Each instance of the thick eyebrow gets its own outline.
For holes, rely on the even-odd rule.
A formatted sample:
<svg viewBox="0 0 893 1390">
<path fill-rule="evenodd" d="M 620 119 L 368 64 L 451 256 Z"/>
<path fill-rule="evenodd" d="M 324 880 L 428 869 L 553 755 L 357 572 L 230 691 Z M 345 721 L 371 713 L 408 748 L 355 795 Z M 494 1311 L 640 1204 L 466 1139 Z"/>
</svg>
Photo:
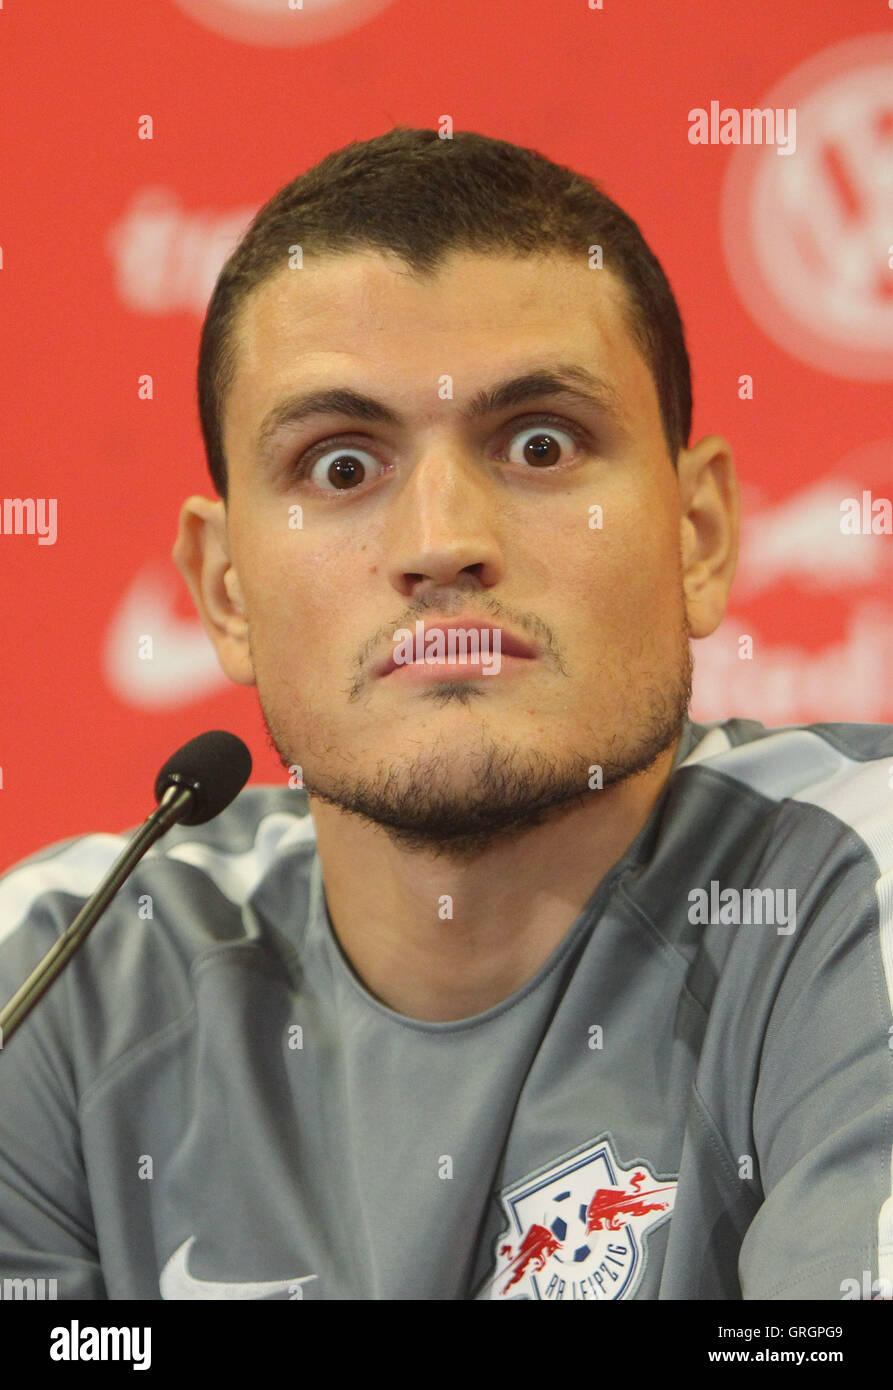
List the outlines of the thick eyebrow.
<svg viewBox="0 0 893 1390">
<path fill-rule="evenodd" d="M 464 418 L 472 420 L 546 396 L 560 396 L 572 402 L 595 408 L 619 431 L 624 431 L 625 410 L 619 393 L 611 383 L 574 364 L 557 364 L 536 369 L 480 391 L 463 412 Z M 274 438 L 282 430 L 316 415 L 340 415 L 367 422 L 403 426 L 403 418 L 385 403 L 347 387 L 333 387 L 287 397 L 272 408 L 264 418 L 257 436 L 256 451 L 258 458 L 263 459 L 269 454 Z"/>
</svg>

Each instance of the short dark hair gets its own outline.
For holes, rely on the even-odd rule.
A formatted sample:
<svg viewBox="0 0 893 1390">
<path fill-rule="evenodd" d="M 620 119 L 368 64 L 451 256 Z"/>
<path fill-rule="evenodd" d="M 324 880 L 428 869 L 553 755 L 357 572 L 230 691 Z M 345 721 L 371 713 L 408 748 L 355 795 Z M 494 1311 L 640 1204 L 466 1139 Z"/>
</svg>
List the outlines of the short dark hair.
<svg viewBox="0 0 893 1390">
<path fill-rule="evenodd" d="M 690 364 L 679 310 L 664 271 L 633 220 L 590 179 L 527 148 L 465 130 L 443 139 L 436 130 L 396 127 L 383 135 L 338 149 L 278 191 L 259 211 L 220 271 L 204 321 L 197 364 L 199 414 L 209 470 L 219 496 L 227 498 L 227 469 L 222 440 L 222 416 L 238 363 L 233 323 L 245 297 L 272 273 L 287 266 L 290 246 L 299 245 L 303 255 L 342 254 L 371 249 L 396 253 L 416 275 L 434 275 L 451 251 L 529 256 L 557 251 L 589 258 L 591 246 L 601 246 L 604 267 L 612 269 L 625 286 L 628 298 L 627 326 L 654 378 L 666 444 L 674 467 L 680 449 L 688 446 L 692 409 Z"/>
</svg>

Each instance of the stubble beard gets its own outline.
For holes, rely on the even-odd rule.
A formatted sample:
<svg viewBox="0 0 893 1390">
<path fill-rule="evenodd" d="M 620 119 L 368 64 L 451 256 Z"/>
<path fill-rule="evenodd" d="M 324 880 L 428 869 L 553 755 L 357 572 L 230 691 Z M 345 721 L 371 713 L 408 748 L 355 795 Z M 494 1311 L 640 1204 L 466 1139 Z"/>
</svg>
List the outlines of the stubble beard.
<svg viewBox="0 0 893 1390">
<path fill-rule="evenodd" d="M 287 772 L 301 765 L 303 785 L 309 796 L 377 826 L 401 849 L 460 862 L 474 861 L 498 843 L 564 816 L 591 797 L 592 767 L 600 766 L 602 790 L 647 771 L 681 735 L 691 699 L 693 667 L 688 623 L 684 619 L 674 671 L 643 686 L 631 684 L 628 727 L 606 741 L 598 738 L 585 750 L 569 750 L 559 759 L 484 732 L 465 764 L 467 776 L 456 780 L 456 750 L 441 745 L 403 762 L 380 763 L 372 776 L 328 776 L 324 769 L 308 771 L 300 755 L 274 723 L 260 696 L 262 713 L 270 744 Z M 446 682 L 428 689 L 427 696 L 441 704 L 487 698 L 471 684 Z"/>
</svg>

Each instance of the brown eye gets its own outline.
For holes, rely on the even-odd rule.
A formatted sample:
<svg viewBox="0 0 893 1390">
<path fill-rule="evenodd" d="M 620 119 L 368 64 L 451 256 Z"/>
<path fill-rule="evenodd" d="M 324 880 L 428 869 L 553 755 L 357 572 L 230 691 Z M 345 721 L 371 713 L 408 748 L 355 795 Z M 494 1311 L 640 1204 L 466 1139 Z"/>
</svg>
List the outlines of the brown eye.
<svg viewBox="0 0 893 1390">
<path fill-rule="evenodd" d="M 576 442 L 570 432 L 553 426 L 534 425 L 520 430 L 512 437 L 513 442 L 522 441 L 520 448 L 514 447 L 509 451 L 509 458 L 513 462 L 539 468 L 552 467 L 560 463 L 566 445 L 568 452 L 572 452 Z"/>
<path fill-rule="evenodd" d="M 364 465 L 360 461 L 347 456 L 342 456 L 329 464 L 326 473 L 327 481 L 331 482 L 333 486 L 340 488 L 350 488 L 353 483 L 362 482 L 365 475 Z"/>
<path fill-rule="evenodd" d="M 561 446 L 548 434 L 539 434 L 528 440 L 524 447 L 523 453 L 526 461 L 538 466 L 551 466 L 558 462 L 561 456 Z"/>
<path fill-rule="evenodd" d="M 316 458 L 310 471 L 311 480 L 323 491 L 332 490 L 346 491 L 356 489 L 375 470 L 370 467 L 368 461 L 375 466 L 376 460 L 366 451 L 358 448 L 341 446 L 330 448 Z"/>
</svg>

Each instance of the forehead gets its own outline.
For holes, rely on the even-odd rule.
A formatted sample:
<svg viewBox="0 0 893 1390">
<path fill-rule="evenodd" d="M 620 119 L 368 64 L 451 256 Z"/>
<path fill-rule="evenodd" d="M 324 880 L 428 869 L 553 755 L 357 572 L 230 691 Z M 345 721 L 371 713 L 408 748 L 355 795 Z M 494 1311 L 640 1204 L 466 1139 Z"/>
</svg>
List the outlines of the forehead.
<svg viewBox="0 0 893 1390">
<path fill-rule="evenodd" d="M 305 258 L 303 268 L 277 270 L 246 296 L 236 315 L 232 330 L 236 369 L 225 407 L 224 439 L 240 453 L 251 444 L 251 430 L 276 402 L 295 389 L 353 383 L 389 393 L 410 411 L 413 399 L 431 399 L 431 383 L 451 375 L 456 398 L 470 396 L 487 383 L 535 360 L 573 355 L 610 384 L 629 405 L 631 422 L 661 426 L 652 377 L 627 326 L 627 294 L 624 286 L 608 269 L 590 269 L 585 259 L 557 253 L 525 257 L 460 252 L 451 254 L 433 276 L 417 276 L 395 255 L 366 250 L 346 255 Z"/>
</svg>

